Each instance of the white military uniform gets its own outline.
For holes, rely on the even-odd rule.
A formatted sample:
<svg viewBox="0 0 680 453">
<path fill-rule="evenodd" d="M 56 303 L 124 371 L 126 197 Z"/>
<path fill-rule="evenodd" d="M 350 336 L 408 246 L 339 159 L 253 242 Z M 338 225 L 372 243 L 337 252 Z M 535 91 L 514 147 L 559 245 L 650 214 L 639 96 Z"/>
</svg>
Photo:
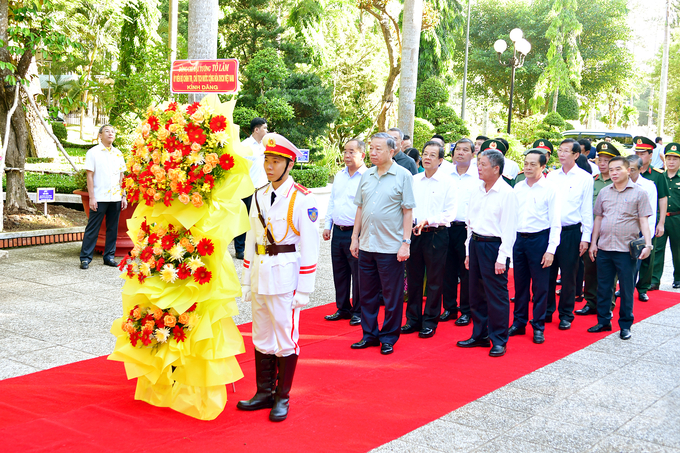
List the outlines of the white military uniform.
<svg viewBox="0 0 680 453">
<path fill-rule="evenodd" d="M 293 307 L 295 291 L 310 294 L 314 289 L 319 248 L 318 211 L 316 200 L 309 190 L 298 184 L 289 176 L 278 189 L 274 190 L 270 183 L 256 191 L 250 210 L 251 229 L 247 234 L 246 239 L 242 285 L 251 285 L 252 297 L 253 343 L 260 353 L 284 357 L 299 353 L 299 317 L 300 307 Z M 258 204 L 276 245 L 295 245 L 296 251 L 270 256 L 263 247 L 270 243 L 265 230 L 258 216 Z M 271 203 L 271 193 L 276 192 L 275 202 Z"/>
</svg>

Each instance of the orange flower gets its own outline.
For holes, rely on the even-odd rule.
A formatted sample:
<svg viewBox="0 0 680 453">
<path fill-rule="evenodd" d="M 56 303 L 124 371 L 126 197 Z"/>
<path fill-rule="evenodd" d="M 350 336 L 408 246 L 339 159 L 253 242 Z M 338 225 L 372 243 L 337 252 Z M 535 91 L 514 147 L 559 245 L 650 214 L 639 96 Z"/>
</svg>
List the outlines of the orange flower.
<svg viewBox="0 0 680 453">
<path fill-rule="evenodd" d="M 180 245 L 182 245 L 185 249 L 191 244 L 188 238 L 187 237 L 183 237 L 180 241 Z"/>
<path fill-rule="evenodd" d="M 147 123 L 145 123 L 142 127 L 141 131 L 142 135 L 144 138 L 148 137 L 149 133 L 151 129 L 150 125 Z"/>
<path fill-rule="evenodd" d="M 159 320 L 163 315 L 164 313 L 162 309 L 158 308 L 157 307 L 154 311 L 153 316 L 155 320 Z"/>
<path fill-rule="evenodd" d="M 155 322 L 152 320 L 147 320 L 143 328 L 144 330 L 151 331 L 153 330 L 155 326 Z"/>
<path fill-rule="evenodd" d="M 170 188 L 173 193 L 178 191 L 178 183 L 174 181 L 173 180 L 170 184 Z"/>
<path fill-rule="evenodd" d="M 184 203 L 182 204 L 187 204 L 191 201 L 189 196 L 185 193 L 181 193 L 178 198 L 180 202 Z"/>
<path fill-rule="evenodd" d="M 164 128 L 160 128 L 158 132 L 158 138 L 162 140 L 164 140 L 168 138 L 170 134 L 170 132 L 166 129 L 163 127 Z"/>
<path fill-rule="evenodd" d="M 140 308 L 139 307 L 135 307 L 132 313 L 132 317 L 136 320 L 138 320 L 142 317 Z"/>
<path fill-rule="evenodd" d="M 192 193 L 191 202 L 192 203 L 194 207 L 198 208 L 202 206 L 203 206 L 203 202 L 201 194 L 197 192 Z"/>
<path fill-rule="evenodd" d="M 177 124 L 174 123 L 169 126 L 169 132 L 174 133 L 176 133 L 180 128 L 181 127 Z"/>
<path fill-rule="evenodd" d="M 151 157 L 155 164 L 158 164 L 160 161 L 161 157 L 159 152 L 158 151 L 154 151 Z"/>
<path fill-rule="evenodd" d="M 203 169 L 202 169 L 205 174 L 208 174 L 212 172 L 214 168 L 214 166 L 208 163 L 206 163 L 203 167 Z"/>
<path fill-rule="evenodd" d="M 210 153 L 205 156 L 206 163 L 207 163 L 214 167 L 215 166 L 219 163 L 219 158 L 217 154 L 215 153 Z"/>
<path fill-rule="evenodd" d="M 168 230 L 166 226 L 160 225 L 159 224 L 156 228 L 156 234 L 160 237 L 165 236 Z"/>
<path fill-rule="evenodd" d="M 153 196 L 157 193 L 156 192 L 154 188 L 148 188 L 146 191 L 147 195 L 152 196 Z"/>
<path fill-rule="evenodd" d="M 155 257 L 151 256 L 147 262 L 147 263 L 149 266 L 149 268 L 153 269 L 155 266 L 156 262 Z"/>
<path fill-rule="evenodd" d="M 178 319 L 178 322 L 182 324 L 187 324 L 189 320 L 190 316 L 190 314 L 186 312 L 180 315 Z"/>
<path fill-rule="evenodd" d="M 191 254 L 192 253 L 194 252 L 195 248 L 192 244 L 188 244 L 185 248 L 186 248 L 187 252 Z"/>
<path fill-rule="evenodd" d="M 156 193 L 155 195 L 154 193 L 154 200 L 158 201 L 158 200 L 162 198 L 162 195 L 160 193 Z"/>
<path fill-rule="evenodd" d="M 201 145 L 195 142 L 191 144 L 191 150 L 195 152 L 197 152 L 201 150 Z"/>
<path fill-rule="evenodd" d="M 137 237 L 138 241 L 142 241 L 144 238 L 146 234 L 141 228 L 138 232 Z"/>
<path fill-rule="evenodd" d="M 176 318 L 172 315 L 168 313 L 168 315 L 167 313 L 163 319 L 163 322 L 165 326 L 170 328 L 175 326 L 176 322 Z"/>
<path fill-rule="evenodd" d="M 134 325 L 131 321 L 127 321 L 126 323 L 122 325 L 122 330 L 125 332 L 130 334 L 134 332 L 135 330 Z"/>
<path fill-rule="evenodd" d="M 141 170 L 141 166 L 137 163 L 135 163 L 132 168 L 132 171 L 135 173 L 139 173 Z M 128 181 L 130 181 L 129 179 Z"/>
</svg>

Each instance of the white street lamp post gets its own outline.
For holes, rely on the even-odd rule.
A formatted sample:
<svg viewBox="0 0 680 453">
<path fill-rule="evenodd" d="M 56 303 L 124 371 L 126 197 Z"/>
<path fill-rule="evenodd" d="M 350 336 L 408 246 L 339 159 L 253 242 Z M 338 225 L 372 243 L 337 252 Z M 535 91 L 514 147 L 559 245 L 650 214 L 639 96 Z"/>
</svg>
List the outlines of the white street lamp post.
<svg viewBox="0 0 680 453">
<path fill-rule="evenodd" d="M 515 70 L 523 66 L 525 58 L 531 49 L 531 45 L 527 40 L 523 38 L 523 33 L 521 29 L 515 28 L 510 33 L 510 38 L 513 43 L 513 56 L 507 61 L 502 61 L 502 55 L 509 46 L 504 39 L 498 39 L 494 44 L 494 49 L 497 53 L 500 64 L 507 67 L 511 67 L 511 78 L 508 115 L 507 132 L 510 135 L 511 128 L 514 88 Z"/>
</svg>

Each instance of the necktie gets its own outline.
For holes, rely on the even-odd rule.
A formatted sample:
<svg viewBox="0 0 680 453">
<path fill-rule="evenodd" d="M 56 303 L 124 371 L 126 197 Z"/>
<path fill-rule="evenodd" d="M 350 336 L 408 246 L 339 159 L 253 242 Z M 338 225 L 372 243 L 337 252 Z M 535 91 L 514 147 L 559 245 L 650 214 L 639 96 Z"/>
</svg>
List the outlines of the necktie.
<svg viewBox="0 0 680 453">
<path fill-rule="evenodd" d="M 272 192 L 271 195 L 271 205 L 273 205 L 276 197 L 276 193 L 274 192 Z"/>
</svg>

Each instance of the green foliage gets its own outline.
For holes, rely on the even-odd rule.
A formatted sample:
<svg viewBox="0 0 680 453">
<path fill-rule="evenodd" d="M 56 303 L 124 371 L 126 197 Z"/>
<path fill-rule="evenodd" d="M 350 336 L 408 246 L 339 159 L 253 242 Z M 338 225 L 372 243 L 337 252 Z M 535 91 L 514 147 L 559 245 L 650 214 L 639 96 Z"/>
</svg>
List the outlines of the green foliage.
<svg viewBox="0 0 680 453">
<path fill-rule="evenodd" d="M 440 104 L 445 104 L 449 98 L 449 93 L 446 85 L 441 79 L 433 77 L 433 78 L 428 79 L 419 85 L 416 94 L 415 102 L 416 106 L 416 115 L 420 117 L 427 117 L 430 111 L 435 108 Z"/>
<path fill-rule="evenodd" d="M 81 148 L 67 147 L 65 146 L 64 148 L 68 155 L 72 157 L 85 157 L 87 150 L 91 148 L 93 146 L 91 145 L 85 145 L 89 147 L 87 148 Z"/>
<path fill-rule="evenodd" d="M 46 157 L 27 157 L 25 162 L 31 164 L 36 163 L 52 163 L 54 160 L 54 158 Z"/>
<path fill-rule="evenodd" d="M 461 138 L 470 134 L 468 129 L 465 124 L 456 113 L 454 109 L 445 105 L 440 105 L 430 111 L 429 118 L 435 128 L 435 133 L 442 135 L 447 143 L 451 143 L 456 141 Z"/>
<path fill-rule="evenodd" d="M 414 122 L 414 133 L 412 141 L 413 141 L 413 147 L 417 148 L 420 152 L 424 145 L 434 134 L 435 127 L 428 121 L 424 119 L 415 117 Z"/>
<path fill-rule="evenodd" d="M 570 85 L 569 88 L 559 92 L 557 107 L 557 111 L 564 119 L 577 120 L 579 119 L 579 106 L 575 91 Z M 553 96 L 549 97 L 549 110 L 552 111 Z"/>
<path fill-rule="evenodd" d="M 569 122 L 565 122 L 565 125 L 564 130 L 574 130 L 575 128 L 573 124 Z"/>
<path fill-rule="evenodd" d="M 83 152 L 85 152 L 94 146 L 96 145 L 94 144 L 78 144 L 72 143 L 65 141 L 61 141 L 62 145 L 69 154 L 70 154 L 71 150 L 86 150 Z"/>
<path fill-rule="evenodd" d="M 546 125 L 560 129 L 564 128 L 565 124 L 564 120 L 560 114 L 556 112 L 549 112 L 545 117 L 542 122 Z"/>
<path fill-rule="evenodd" d="M 66 127 L 63 123 L 59 122 L 53 122 L 52 125 L 52 130 L 55 136 L 63 143 L 67 140 L 68 134 L 67 128 Z"/>
<path fill-rule="evenodd" d="M 87 172 L 85 169 L 81 169 L 73 175 L 73 183 L 76 187 L 77 188 L 73 190 L 87 190 Z"/>
<path fill-rule="evenodd" d="M 446 105 L 449 98 L 449 93 L 445 84 L 441 79 L 435 78 L 430 78 L 421 84 L 417 90 L 415 102 L 416 106 L 416 115 L 429 121 L 434 128 L 434 133 L 442 135 L 447 142 L 453 142 L 464 136 L 469 134 L 469 131 L 454 109 Z M 432 138 L 430 134 L 427 139 Z"/>
<path fill-rule="evenodd" d="M 233 122 L 239 126 L 240 137 L 242 141 L 250 135 L 250 123 L 252 119 L 258 117 L 259 113 L 252 109 L 245 107 L 239 106 L 234 109 L 233 116 Z"/>
<path fill-rule="evenodd" d="M 424 29 L 421 34 L 418 64 L 418 80 L 419 84 L 430 78 L 450 76 L 450 72 L 453 65 L 454 55 L 454 50 L 456 46 L 456 39 L 463 35 L 466 22 L 466 14 L 463 10 L 463 5 L 457 0 L 433 0 L 429 6 L 427 1 L 425 7 L 426 12 L 429 7 L 438 14 L 438 24 L 433 28 Z"/>
<path fill-rule="evenodd" d="M 306 166 L 302 169 L 296 168 L 292 169 L 290 174 L 296 182 L 308 188 L 324 187 L 327 185 L 329 177 L 329 169 L 324 166 Z"/>
<path fill-rule="evenodd" d="M 55 187 L 55 193 L 70 194 L 75 190 L 81 189 L 81 187 L 76 179 L 75 175 L 57 174 L 45 174 L 29 172 L 27 171 L 24 175 L 27 192 L 35 192 L 38 187 Z M 3 176 L 3 190 L 6 190 L 6 181 Z"/>
</svg>

